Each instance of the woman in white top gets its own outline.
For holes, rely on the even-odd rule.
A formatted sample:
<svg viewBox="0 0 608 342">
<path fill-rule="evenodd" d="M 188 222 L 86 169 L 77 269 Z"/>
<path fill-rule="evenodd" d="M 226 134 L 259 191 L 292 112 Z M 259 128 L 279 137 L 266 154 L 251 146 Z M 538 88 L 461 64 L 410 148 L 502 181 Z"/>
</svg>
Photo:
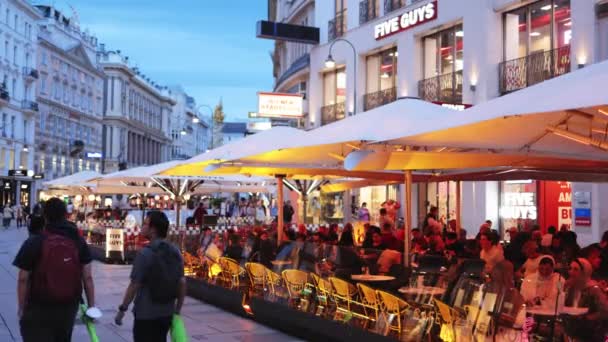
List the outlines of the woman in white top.
<svg viewBox="0 0 608 342">
<path fill-rule="evenodd" d="M 263 203 L 259 203 L 256 208 L 255 217 L 255 221 L 256 219 L 257 223 L 262 224 L 266 222 L 266 212 L 265 207 L 261 204 Z"/>
<path fill-rule="evenodd" d="M 481 247 L 480 258 L 485 261 L 485 266 L 484 270 L 486 274 L 490 274 L 492 270 L 496 265 L 504 260 L 504 255 L 503 251 L 502 246 L 498 245 L 498 236 L 493 232 L 485 232 L 480 235 L 480 243 Z"/>
<path fill-rule="evenodd" d="M 554 268 L 555 262 L 553 257 L 545 255 L 541 257 L 537 272 L 526 276 L 521 286 L 521 294 L 528 306 L 539 306 L 543 308 L 554 310 L 556 306 L 557 302 L 556 302 L 558 294 L 561 290 L 562 286 L 560 282 L 560 276 L 558 273 L 554 273 Z M 561 300 L 563 301 L 564 295 L 562 294 Z"/>
</svg>

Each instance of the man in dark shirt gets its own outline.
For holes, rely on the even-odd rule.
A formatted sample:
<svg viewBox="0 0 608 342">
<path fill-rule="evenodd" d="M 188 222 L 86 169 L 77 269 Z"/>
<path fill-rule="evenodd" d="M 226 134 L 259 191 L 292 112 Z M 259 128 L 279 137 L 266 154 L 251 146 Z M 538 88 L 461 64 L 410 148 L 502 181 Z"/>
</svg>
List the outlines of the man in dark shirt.
<svg viewBox="0 0 608 342">
<path fill-rule="evenodd" d="M 73 302 L 60 304 L 48 302 L 44 296 L 35 295 L 30 291 L 32 283 L 37 281 L 36 272 L 41 260 L 44 240 L 54 233 L 67 237 L 75 242 L 78 253 L 79 261 L 82 266 L 82 281 L 89 307 L 94 307 L 94 289 L 91 266 L 92 258 L 88 247 L 84 239 L 80 237 L 74 224 L 66 220 L 67 210 L 64 202 L 54 197 L 46 202 L 44 208 L 44 214 L 46 223 L 44 235 L 33 235 L 24 242 L 13 263 L 19 269 L 18 282 L 18 316 L 20 320 L 20 330 L 24 342 L 49 341 L 70 341 L 80 298 L 74 298 Z"/>
<path fill-rule="evenodd" d="M 292 222 L 293 216 L 295 212 L 294 209 L 291 204 L 291 200 L 290 202 L 289 200 L 285 203 L 283 212 L 284 218 L 284 223 L 289 224 Z"/>
<path fill-rule="evenodd" d="M 134 306 L 133 310 L 134 318 L 133 334 L 135 342 L 146 342 L 165 341 L 171 325 L 173 314 L 179 315 L 183 304 L 186 292 L 186 282 L 184 276 L 183 262 L 180 251 L 174 246 L 165 240 L 169 226 L 169 221 L 164 213 L 157 211 L 149 211 L 142 227 L 142 234 L 151 241 L 150 245 L 137 253 L 130 276 L 131 280 L 114 321 L 120 325 L 130 303 L 134 300 Z M 176 259 L 177 263 L 168 263 L 161 265 L 167 268 L 176 268 L 166 271 L 171 274 L 177 274 L 176 283 L 176 288 L 172 289 L 166 288 L 166 292 L 175 290 L 176 297 L 165 301 L 160 301 L 154 297 L 156 290 L 152 282 L 153 272 L 152 268 L 162 266 L 155 263 L 159 262 L 161 249 L 172 261 Z"/>
</svg>

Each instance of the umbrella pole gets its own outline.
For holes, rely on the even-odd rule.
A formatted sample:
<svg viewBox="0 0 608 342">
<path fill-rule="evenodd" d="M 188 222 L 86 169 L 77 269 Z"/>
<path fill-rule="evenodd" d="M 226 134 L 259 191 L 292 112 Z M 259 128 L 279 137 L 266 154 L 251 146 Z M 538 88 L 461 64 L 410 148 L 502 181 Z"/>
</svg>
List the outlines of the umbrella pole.
<svg viewBox="0 0 608 342">
<path fill-rule="evenodd" d="M 458 234 L 460 233 L 461 225 L 461 183 L 460 181 L 456 181 L 456 211 L 455 215 L 456 223 L 456 233 Z"/>
<path fill-rule="evenodd" d="M 277 184 L 277 204 L 278 208 L 277 229 L 277 245 L 280 245 L 283 239 L 284 229 L 284 206 L 283 201 L 284 203 L 283 184 L 283 176 L 276 176 Z"/>
<path fill-rule="evenodd" d="M 405 208 L 404 237 L 404 265 L 407 267 L 410 263 L 410 252 L 411 230 L 411 223 L 412 219 L 411 215 L 412 207 L 412 170 L 406 170 L 404 176 L 405 180 L 404 199 Z"/>
</svg>

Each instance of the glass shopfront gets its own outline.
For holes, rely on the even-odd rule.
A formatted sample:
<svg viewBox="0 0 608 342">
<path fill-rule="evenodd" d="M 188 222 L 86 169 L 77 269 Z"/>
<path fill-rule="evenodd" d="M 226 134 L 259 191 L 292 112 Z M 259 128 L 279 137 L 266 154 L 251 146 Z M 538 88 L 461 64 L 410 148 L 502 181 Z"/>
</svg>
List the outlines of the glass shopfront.
<svg viewBox="0 0 608 342">
<path fill-rule="evenodd" d="M 570 0 L 546 0 L 536 2 L 504 14 L 504 54 L 505 60 L 510 60 L 561 48 L 569 45 L 572 37 L 571 20 Z"/>
<path fill-rule="evenodd" d="M 396 97 L 397 71 L 397 59 L 398 55 L 397 48 L 395 47 L 367 57 L 366 62 L 367 77 L 366 82 L 365 110 L 367 110 L 395 101 Z"/>
<path fill-rule="evenodd" d="M 426 37 L 423 39 L 424 59 L 424 78 L 429 78 L 441 75 L 462 71 L 463 67 L 463 47 L 464 39 L 463 26 L 461 24 Z"/>
<path fill-rule="evenodd" d="M 500 202 L 499 204 L 500 226 L 502 233 L 513 227 L 518 228 L 518 230 L 531 230 L 534 226 L 538 224 L 538 182 L 533 180 L 520 180 L 518 181 L 506 181 L 500 182 Z"/>
<path fill-rule="evenodd" d="M 458 183 L 450 181 L 449 182 L 429 183 L 427 185 L 427 206 L 425 216 L 428 212 L 431 206 L 437 207 L 439 212 L 438 216 L 441 221 L 447 224 L 451 221 L 456 219 L 456 211 L 457 203 L 456 205 L 457 196 L 456 192 Z"/>
</svg>

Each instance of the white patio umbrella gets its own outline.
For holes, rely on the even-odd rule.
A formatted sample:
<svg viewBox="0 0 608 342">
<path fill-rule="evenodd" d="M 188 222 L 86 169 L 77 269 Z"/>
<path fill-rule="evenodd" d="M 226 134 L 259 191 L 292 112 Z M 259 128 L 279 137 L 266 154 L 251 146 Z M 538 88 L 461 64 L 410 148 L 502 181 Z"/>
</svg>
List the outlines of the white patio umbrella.
<svg viewBox="0 0 608 342">
<path fill-rule="evenodd" d="M 177 202 L 176 209 L 176 219 L 179 225 L 180 217 L 181 203 L 184 199 L 192 194 L 201 193 L 226 192 L 254 192 L 259 192 L 270 189 L 267 185 L 271 185 L 272 179 L 257 177 L 249 177 L 241 175 L 227 176 L 170 176 L 161 174 L 161 171 L 175 167 L 184 162 L 176 160 L 148 166 L 143 166 L 111 173 L 100 177 L 94 180 L 98 185 L 103 187 L 110 186 L 132 186 L 147 189 L 161 189 L 170 195 Z M 152 192 L 141 192 L 143 194 Z"/>
<path fill-rule="evenodd" d="M 90 186 L 95 184 L 87 182 L 91 179 L 96 178 L 101 176 L 101 174 L 95 171 L 88 171 L 82 171 L 74 174 L 48 181 L 43 182 L 43 186 L 48 189 L 61 189 L 74 188 L 74 187 L 78 188 Z"/>
</svg>

